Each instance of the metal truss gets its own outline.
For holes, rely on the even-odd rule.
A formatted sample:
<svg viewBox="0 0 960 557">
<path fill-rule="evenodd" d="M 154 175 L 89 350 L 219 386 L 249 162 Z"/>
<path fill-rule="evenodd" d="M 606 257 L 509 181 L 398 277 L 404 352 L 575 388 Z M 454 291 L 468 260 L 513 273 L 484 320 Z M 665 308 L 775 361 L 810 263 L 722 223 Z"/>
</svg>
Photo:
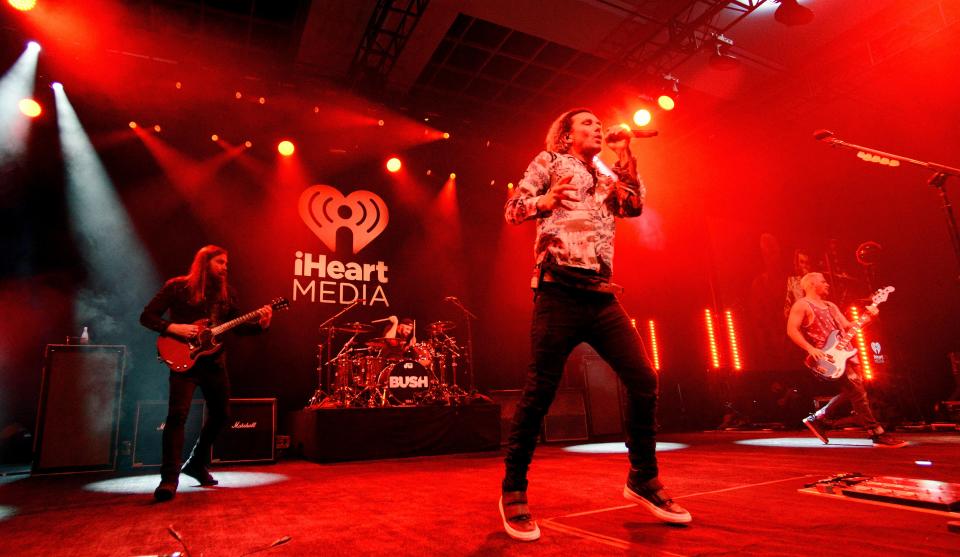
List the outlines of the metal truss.
<svg viewBox="0 0 960 557">
<path fill-rule="evenodd" d="M 378 0 L 359 45 L 352 60 L 348 75 L 351 83 L 354 87 L 368 93 L 384 92 L 387 78 L 428 5 L 430 0 Z"/>
</svg>

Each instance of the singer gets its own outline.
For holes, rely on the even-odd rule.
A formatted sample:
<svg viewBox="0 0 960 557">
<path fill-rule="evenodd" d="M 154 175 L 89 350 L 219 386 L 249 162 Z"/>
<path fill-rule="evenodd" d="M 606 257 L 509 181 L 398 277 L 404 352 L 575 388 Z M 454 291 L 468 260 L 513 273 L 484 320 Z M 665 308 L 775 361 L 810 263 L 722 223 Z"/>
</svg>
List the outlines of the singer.
<svg viewBox="0 0 960 557">
<path fill-rule="evenodd" d="M 630 148 L 630 135 L 617 128 L 603 133 L 600 120 L 588 109 L 573 109 L 559 116 L 548 129 L 545 149 L 534 158 L 505 207 L 505 219 L 512 225 L 535 219 L 538 227 L 534 249 L 536 264 L 532 283 L 534 298 L 531 339 L 532 359 L 522 397 L 517 406 L 509 437 L 499 510 L 506 533 L 517 540 L 536 541 L 541 534 L 527 504 L 527 475 L 543 419 L 556 394 L 566 360 L 576 345 L 586 341 L 611 365 L 625 386 L 628 394 L 627 417 L 627 442 L 630 466 L 623 496 L 641 505 L 663 521 L 675 523 L 690 522 L 691 514 L 670 499 L 659 480 L 655 449 L 657 377 L 648 360 L 638 334 L 616 296 L 622 289 L 611 282 L 614 248 L 615 217 L 635 217 L 641 215 L 646 189 L 636 172 L 636 160 Z M 615 178 L 598 172 L 593 160 L 600 153 L 605 136 L 607 145 L 616 155 Z"/>
</svg>

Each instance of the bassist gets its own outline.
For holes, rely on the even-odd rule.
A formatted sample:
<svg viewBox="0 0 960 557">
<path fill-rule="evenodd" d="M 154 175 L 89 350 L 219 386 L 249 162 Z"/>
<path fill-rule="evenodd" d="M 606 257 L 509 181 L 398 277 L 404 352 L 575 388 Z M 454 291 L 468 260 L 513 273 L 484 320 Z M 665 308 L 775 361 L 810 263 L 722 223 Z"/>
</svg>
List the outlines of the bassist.
<svg viewBox="0 0 960 557">
<path fill-rule="evenodd" d="M 796 301 L 790 309 L 787 324 L 787 334 L 792 341 L 808 353 L 813 360 L 822 360 L 826 355 L 823 349 L 829 335 L 835 330 L 845 331 L 855 326 L 845 318 L 836 305 L 825 299 L 829 292 L 829 285 L 821 273 L 805 274 L 800 281 L 805 295 Z M 907 444 L 886 433 L 874 417 L 863 382 L 858 361 L 854 355 L 849 361 L 844 375 L 839 379 L 841 390 L 828 404 L 802 421 L 824 444 L 829 443 L 828 432 L 832 423 L 841 417 L 842 408 L 848 401 L 860 425 L 867 431 L 876 447 L 898 448 Z M 876 307 L 868 306 L 867 310 L 872 316 L 877 314 Z"/>
<path fill-rule="evenodd" d="M 181 471 L 205 486 L 218 484 L 207 469 L 212 443 L 229 419 L 229 379 L 226 368 L 225 354 L 222 350 L 199 358 L 194 366 L 186 373 L 170 373 L 169 409 L 162 437 L 162 450 L 161 481 L 153 495 L 158 502 L 172 499 L 176 492 Z M 189 274 L 169 280 L 146 306 L 140 318 L 142 325 L 163 335 L 172 335 L 187 339 L 196 336 L 202 328 L 195 322 L 205 319 L 217 324 L 239 316 L 235 294 L 227 279 L 227 253 L 224 248 L 208 244 L 195 254 Z M 184 429 L 194 392 L 199 385 L 207 404 L 208 415 L 198 440 L 186 464 L 181 468 L 184 440 Z M 240 333 L 254 334 L 268 328 L 272 317 L 272 307 L 266 306 L 259 310 L 259 321 L 238 326 L 235 330 Z M 169 310 L 169 320 L 163 317 Z"/>
</svg>

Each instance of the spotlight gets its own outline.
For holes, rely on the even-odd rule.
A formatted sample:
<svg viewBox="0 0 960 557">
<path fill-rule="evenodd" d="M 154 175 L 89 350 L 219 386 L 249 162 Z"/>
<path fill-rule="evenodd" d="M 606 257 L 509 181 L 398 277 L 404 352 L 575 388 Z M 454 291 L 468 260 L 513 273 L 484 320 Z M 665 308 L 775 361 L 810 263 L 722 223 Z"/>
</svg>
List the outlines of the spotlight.
<svg viewBox="0 0 960 557">
<path fill-rule="evenodd" d="M 638 126 L 645 126 L 649 124 L 652 120 L 652 116 L 649 110 L 645 109 L 639 109 L 634 113 L 633 118 L 634 123 Z"/>
<path fill-rule="evenodd" d="M 379 119 L 381 120 L 378 120 L 378 125 L 379 127 L 383 127 L 385 125 L 385 121 L 383 119 Z"/>
<path fill-rule="evenodd" d="M 266 101 L 265 97 L 259 97 L 258 102 L 262 105 L 266 103 Z"/>
<path fill-rule="evenodd" d="M 135 121 L 131 121 L 128 125 L 131 129 L 136 129 L 138 126 L 136 122 Z"/>
<path fill-rule="evenodd" d="M 427 177 L 432 175 L 432 171 L 433 170 L 429 169 L 426 172 Z"/>
<path fill-rule="evenodd" d="M 507 184 L 507 188 L 512 190 L 513 188 L 514 190 L 514 183 L 510 182 Z"/>
<path fill-rule="evenodd" d="M 456 174 L 452 172 L 449 175 L 449 179 L 451 180 L 455 180 L 456 178 Z"/>
<path fill-rule="evenodd" d="M 393 173 L 397 172 L 401 169 L 402 165 L 400 159 L 396 157 L 391 157 L 386 163 L 386 168 L 389 172 Z"/>
<path fill-rule="evenodd" d="M 712 68 L 725 71 L 735 69 L 739 67 L 740 63 L 739 59 L 729 53 L 730 48 L 733 46 L 733 41 L 721 34 L 715 37 L 714 47 L 714 51 L 709 60 L 709 64 Z"/>
<path fill-rule="evenodd" d="M 156 133 L 160 133 L 162 130 L 161 126 L 158 124 L 156 124 L 153 128 Z"/>
<path fill-rule="evenodd" d="M 8 0 L 9 5 L 15 9 L 21 11 L 28 11 L 33 9 L 36 5 L 36 0 Z"/>
<path fill-rule="evenodd" d="M 291 141 L 287 140 L 283 140 L 278 144 L 277 149 L 280 154 L 286 157 L 290 156 L 294 153 L 295 149 L 294 145 Z"/>
<path fill-rule="evenodd" d="M 251 148 L 253 144 L 252 143 L 252 142 L 248 140 L 244 142 L 244 146 L 247 148 Z"/>
<path fill-rule="evenodd" d="M 37 103 L 33 98 L 25 98 L 19 101 L 18 106 L 22 114 L 31 118 L 36 118 L 42 113 L 42 109 L 39 103 Z"/>
<path fill-rule="evenodd" d="M 55 91 L 62 91 L 63 87 L 62 83 L 58 82 L 54 82 L 49 86 Z"/>
<path fill-rule="evenodd" d="M 796 26 L 810 23 L 814 18 L 814 13 L 810 9 L 800 5 L 797 0 L 779 0 L 780 5 L 777 9 L 774 15 L 775 20 L 787 26 Z"/>
<path fill-rule="evenodd" d="M 320 112 L 320 110 L 318 106 L 315 106 L 313 109 L 313 111 L 315 114 Z"/>
<path fill-rule="evenodd" d="M 445 139 L 449 139 L 450 137 L 450 133 L 446 132 L 445 131 L 442 135 L 443 138 Z"/>
<path fill-rule="evenodd" d="M 669 111 L 675 109 L 676 99 L 679 93 L 678 79 L 670 74 L 663 76 L 665 82 L 660 95 L 657 100 L 658 105 L 665 111 Z"/>
<path fill-rule="evenodd" d="M 240 91 L 236 91 L 238 92 L 235 92 L 235 97 L 236 99 L 240 99 L 242 98 L 242 94 Z"/>
<path fill-rule="evenodd" d="M 218 134 L 213 134 L 211 135 L 211 139 L 213 142 L 217 142 L 220 139 Z"/>
<path fill-rule="evenodd" d="M 180 89 L 182 89 L 182 82 L 178 81 L 175 84 L 175 88 L 179 90 Z"/>
<path fill-rule="evenodd" d="M 31 40 L 27 44 L 27 50 L 33 52 L 38 52 L 42 49 L 39 43 Z"/>
</svg>

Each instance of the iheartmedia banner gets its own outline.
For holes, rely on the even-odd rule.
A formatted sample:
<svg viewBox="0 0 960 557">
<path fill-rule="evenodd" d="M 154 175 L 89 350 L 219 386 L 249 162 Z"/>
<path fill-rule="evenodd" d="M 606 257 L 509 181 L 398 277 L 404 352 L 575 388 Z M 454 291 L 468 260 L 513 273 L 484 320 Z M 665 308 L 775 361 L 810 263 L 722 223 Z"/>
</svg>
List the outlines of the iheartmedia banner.
<svg viewBox="0 0 960 557">
<path fill-rule="evenodd" d="M 385 286 L 389 281 L 387 262 L 342 261 L 299 249 L 295 254 L 292 300 L 296 301 L 308 299 L 312 302 L 346 305 L 363 298 L 365 305 L 381 304 L 385 307 L 390 307 Z M 376 193 L 364 190 L 355 191 L 346 196 L 334 187 L 326 185 L 315 185 L 304 191 L 299 198 L 299 212 L 302 220 L 331 253 L 335 253 L 337 232 L 344 227 L 350 231 L 352 252 L 355 256 L 385 230 L 390 219 L 386 204 Z"/>
</svg>

